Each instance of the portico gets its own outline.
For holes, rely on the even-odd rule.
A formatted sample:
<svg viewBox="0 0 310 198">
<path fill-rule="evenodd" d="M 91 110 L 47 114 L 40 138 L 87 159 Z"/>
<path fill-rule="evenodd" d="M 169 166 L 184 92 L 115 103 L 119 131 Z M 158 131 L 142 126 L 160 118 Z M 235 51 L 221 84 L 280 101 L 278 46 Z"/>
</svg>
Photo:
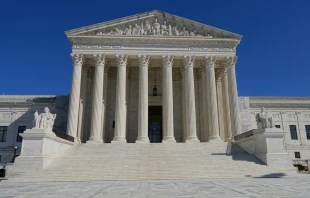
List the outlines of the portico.
<svg viewBox="0 0 310 198">
<path fill-rule="evenodd" d="M 99 24 L 66 32 L 72 46 L 73 74 L 69 110 L 67 133 L 75 138 L 77 142 L 98 143 L 106 142 L 117 143 L 135 142 L 140 143 L 149 143 L 149 125 L 148 112 L 149 106 L 162 106 L 162 143 L 184 142 L 188 143 L 228 141 L 234 135 L 241 133 L 238 98 L 235 70 L 236 62 L 236 47 L 239 43 L 241 36 L 192 21 L 157 11 L 151 13 L 119 19 L 112 22 Z M 157 95 L 153 94 L 153 88 L 157 88 Z"/>
</svg>

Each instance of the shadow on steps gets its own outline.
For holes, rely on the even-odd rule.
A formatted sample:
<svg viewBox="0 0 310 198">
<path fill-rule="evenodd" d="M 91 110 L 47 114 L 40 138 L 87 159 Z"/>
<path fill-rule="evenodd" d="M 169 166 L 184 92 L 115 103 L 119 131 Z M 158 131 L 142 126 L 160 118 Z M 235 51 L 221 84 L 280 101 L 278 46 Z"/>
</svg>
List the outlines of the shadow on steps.
<svg viewBox="0 0 310 198">
<path fill-rule="evenodd" d="M 228 142 L 227 145 L 226 153 L 212 153 L 212 155 L 221 155 L 232 156 L 232 159 L 236 161 L 243 161 L 252 162 L 256 164 L 262 165 L 266 165 L 257 158 L 255 156 L 248 153 L 236 144 L 232 143 L 233 142 Z"/>
</svg>

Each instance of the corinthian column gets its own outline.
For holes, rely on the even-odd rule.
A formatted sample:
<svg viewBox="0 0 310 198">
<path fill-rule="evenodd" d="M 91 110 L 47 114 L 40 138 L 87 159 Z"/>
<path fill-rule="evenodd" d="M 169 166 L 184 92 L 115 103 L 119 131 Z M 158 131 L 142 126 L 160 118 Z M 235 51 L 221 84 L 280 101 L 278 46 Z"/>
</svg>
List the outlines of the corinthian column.
<svg viewBox="0 0 310 198">
<path fill-rule="evenodd" d="M 138 55 L 140 71 L 139 74 L 139 101 L 138 110 L 138 137 L 136 142 L 138 143 L 143 142 L 148 143 L 150 142 L 148 136 L 148 68 L 150 57 L 149 55 Z"/>
<path fill-rule="evenodd" d="M 163 143 L 168 142 L 176 142 L 174 135 L 174 125 L 173 118 L 174 120 L 173 113 L 173 93 L 172 74 L 173 56 L 169 55 L 165 56 L 162 56 L 163 70 L 163 97 L 162 101 L 163 103 L 163 131 L 164 135 L 163 139 Z"/>
<path fill-rule="evenodd" d="M 116 55 L 117 59 L 117 74 L 116 95 L 116 99 L 115 120 L 115 126 L 114 137 L 112 141 L 112 143 L 120 142 L 125 143 L 126 143 L 126 137 L 125 139 L 126 131 L 126 116 L 127 112 L 126 107 L 126 72 L 127 62 L 128 56 L 126 55 L 120 54 L 122 55 Z"/>
<path fill-rule="evenodd" d="M 216 87 L 215 74 L 214 66 L 215 64 L 215 57 L 210 57 L 206 56 L 205 59 L 204 64 L 206 72 L 206 82 L 208 94 L 208 98 L 207 102 L 209 123 L 209 141 L 217 141 L 221 140 L 219 134 L 218 116 L 217 99 Z"/>
<path fill-rule="evenodd" d="M 93 142 L 102 143 L 103 141 L 102 137 L 101 136 L 102 116 L 102 105 L 103 99 L 104 73 L 105 59 L 105 55 L 103 54 L 94 54 L 95 62 L 96 62 L 95 69 L 94 85 L 93 92 L 92 108 L 91 125 L 91 130 L 90 135 L 89 142 Z"/>
<path fill-rule="evenodd" d="M 235 70 L 235 66 L 237 59 L 237 57 L 226 57 L 227 63 L 226 65 L 227 71 L 228 88 L 229 96 L 231 124 L 232 136 L 233 136 L 237 135 L 241 133 L 240 119 L 239 104 L 237 88 L 236 77 Z"/>
<path fill-rule="evenodd" d="M 231 121 L 230 114 L 229 97 L 228 89 L 227 76 L 227 71 L 225 68 L 222 78 L 222 84 L 223 102 L 223 107 L 225 128 L 225 141 L 230 141 L 231 139 Z"/>
<path fill-rule="evenodd" d="M 194 79 L 193 70 L 195 58 L 194 56 L 184 56 L 185 79 L 185 93 L 186 119 L 186 123 L 187 130 L 186 128 L 187 133 L 186 142 L 199 142 L 198 137 L 197 139 L 196 122 L 195 99 L 194 83 Z"/>
<path fill-rule="evenodd" d="M 70 95 L 70 99 L 68 116 L 67 133 L 69 135 L 75 138 L 75 142 L 77 137 L 78 120 L 79 104 L 80 98 L 81 80 L 82 68 L 83 58 L 83 54 L 71 54 L 71 55 L 73 62 L 73 74 L 71 90 Z"/>
<path fill-rule="evenodd" d="M 106 119 L 107 100 L 108 90 L 107 91 L 108 85 L 108 67 L 106 67 L 104 73 L 104 77 L 103 92 L 103 96 L 102 113 L 102 117 L 101 132 L 102 134 L 101 135 L 103 139 L 103 143 L 105 139 L 105 137 Z"/>
<path fill-rule="evenodd" d="M 202 76 L 201 80 L 202 88 L 202 99 L 203 97 L 202 106 L 202 125 L 203 127 L 201 131 L 201 142 L 207 142 L 209 136 L 208 121 L 208 107 L 207 100 L 208 96 L 206 82 L 206 73 L 204 65 L 201 69 Z"/>
</svg>

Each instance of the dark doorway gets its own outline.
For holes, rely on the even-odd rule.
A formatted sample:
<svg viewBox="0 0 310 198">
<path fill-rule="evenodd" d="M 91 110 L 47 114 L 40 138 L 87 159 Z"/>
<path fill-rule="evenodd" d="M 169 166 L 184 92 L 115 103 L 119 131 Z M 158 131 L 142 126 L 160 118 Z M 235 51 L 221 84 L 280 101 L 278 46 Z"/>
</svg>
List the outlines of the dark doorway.
<svg viewBox="0 0 310 198">
<path fill-rule="evenodd" d="M 162 106 L 149 106 L 149 110 L 148 108 L 149 114 L 149 118 L 148 131 L 148 135 L 151 143 L 161 143 L 162 141 Z"/>
</svg>

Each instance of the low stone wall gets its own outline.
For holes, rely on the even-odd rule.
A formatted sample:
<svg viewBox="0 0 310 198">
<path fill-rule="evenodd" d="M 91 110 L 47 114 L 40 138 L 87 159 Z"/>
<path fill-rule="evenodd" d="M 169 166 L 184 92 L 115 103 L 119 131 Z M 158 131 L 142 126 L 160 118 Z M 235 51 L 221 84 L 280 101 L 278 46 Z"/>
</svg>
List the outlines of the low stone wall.
<svg viewBox="0 0 310 198">
<path fill-rule="evenodd" d="M 290 154 L 285 151 L 284 146 L 284 142 L 283 137 L 284 139 L 285 132 L 275 128 L 268 129 L 255 129 L 236 136 L 234 138 L 235 143 L 246 151 L 250 154 L 254 155 L 260 160 L 268 166 L 288 170 L 296 170 L 293 165 L 292 159 Z"/>
<path fill-rule="evenodd" d="M 72 147 L 75 143 L 71 141 L 58 137 L 52 132 L 47 132 L 42 129 L 32 129 L 24 131 L 26 132 L 20 135 L 23 137 L 23 142 L 22 146 L 21 155 L 17 157 L 13 166 L 12 173 L 33 172 L 39 171 L 43 169 L 49 165 L 53 160 L 61 155 L 68 149 Z"/>
</svg>

